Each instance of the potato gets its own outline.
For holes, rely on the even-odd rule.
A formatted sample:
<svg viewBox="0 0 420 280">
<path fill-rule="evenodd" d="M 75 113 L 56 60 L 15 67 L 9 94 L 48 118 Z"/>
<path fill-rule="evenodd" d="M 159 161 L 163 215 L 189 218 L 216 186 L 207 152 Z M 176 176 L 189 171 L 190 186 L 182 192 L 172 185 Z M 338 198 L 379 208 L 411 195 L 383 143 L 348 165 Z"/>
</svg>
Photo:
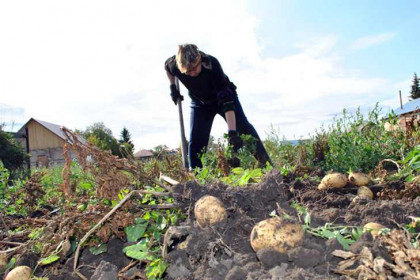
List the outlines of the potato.
<svg viewBox="0 0 420 280">
<path fill-rule="evenodd" d="M 365 186 L 361 186 L 358 188 L 357 195 L 358 196 L 367 197 L 371 200 L 372 200 L 374 195 L 373 196 L 373 192 L 370 190 L 371 189 Z"/>
<path fill-rule="evenodd" d="M 6 253 L 2 253 L 1 255 L 0 253 L 0 270 L 4 268 L 7 264 L 7 255 Z"/>
<path fill-rule="evenodd" d="M 348 180 L 351 184 L 358 186 L 365 186 L 370 183 L 371 179 L 370 178 L 367 174 L 355 172 L 351 172 L 349 175 Z"/>
<path fill-rule="evenodd" d="M 200 198 L 196 203 L 194 209 L 194 213 L 198 223 L 201 227 L 212 226 L 222 222 L 226 220 L 227 216 L 226 210 L 222 202 L 217 198 L 213 196 L 207 195 Z"/>
<path fill-rule="evenodd" d="M 371 222 L 364 225 L 363 230 L 364 232 L 368 232 L 369 231 L 373 237 L 374 238 L 376 238 L 378 236 L 381 229 L 385 228 L 384 226 L 378 223 Z"/>
<path fill-rule="evenodd" d="M 30 280 L 32 272 L 31 268 L 27 266 L 17 266 L 7 274 L 5 280 Z"/>
<path fill-rule="evenodd" d="M 251 245 L 254 251 L 257 252 L 261 249 L 270 248 L 282 253 L 283 253 L 303 243 L 304 232 L 301 225 L 293 223 L 287 220 L 277 217 L 275 218 L 271 218 L 261 221 L 255 225 L 251 233 L 250 239 Z"/>
<path fill-rule="evenodd" d="M 347 179 L 345 175 L 341 173 L 330 173 L 332 174 L 327 174 L 322 180 L 320 185 L 318 187 L 319 190 L 324 190 L 330 188 L 343 188 L 347 183 Z"/>
</svg>

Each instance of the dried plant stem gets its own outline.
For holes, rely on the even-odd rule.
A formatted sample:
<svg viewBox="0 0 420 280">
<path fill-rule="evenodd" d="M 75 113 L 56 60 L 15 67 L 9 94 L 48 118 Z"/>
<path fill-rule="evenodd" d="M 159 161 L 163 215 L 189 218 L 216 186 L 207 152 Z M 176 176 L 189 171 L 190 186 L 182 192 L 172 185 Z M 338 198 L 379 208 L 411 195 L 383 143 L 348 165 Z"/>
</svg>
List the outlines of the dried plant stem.
<svg viewBox="0 0 420 280">
<path fill-rule="evenodd" d="M 160 179 L 161 179 L 167 182 L 172 185 L 176 185 L 180 183 L 179 182 L 161 173 L 160 176 L 159 180 Z"/>
<path fill-rule="evenodd" d="M 83 244 L 96 229 L 104 222 L 117 210 L 134 194 L 152 194 L 158 196 L 166 196 L 170 195 L 168 193 L 156 192 L 140 190 L 135 190 L 133 191 L 132 191 L 126 196 L 112 209 L 88 232 L 85 235 L 80 241 L 76 250 L 75 255 L 73 269 L 76 274 L 83 280 L 87 280 L 87 278 L 77 270 L 77 266 L 78 258 L 80 253 L 80 249 Z"/>
<path fill-rule="evenodd" d="M 394 163 L 397 167 L 398 171 L 399 174 L 401 170 L 400 171 L 400 166 L 399 165 L 396 161 L 389 159 L 385 159 L 381 161 L 384 162 L 390 162 Z"/>
</svg>

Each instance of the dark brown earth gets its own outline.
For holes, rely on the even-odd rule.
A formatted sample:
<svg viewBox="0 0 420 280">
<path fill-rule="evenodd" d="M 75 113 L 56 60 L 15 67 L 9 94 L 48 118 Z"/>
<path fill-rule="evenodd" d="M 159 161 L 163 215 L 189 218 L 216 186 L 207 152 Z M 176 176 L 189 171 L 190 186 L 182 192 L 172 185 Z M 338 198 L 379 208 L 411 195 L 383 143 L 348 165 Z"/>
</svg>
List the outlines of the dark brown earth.
<svg viewBox="0 0 420 280">
<path fill-rule="evenodd" d="M 318 180 L 310 179 L 301 180 L 294 175 L 284 176 L 274 169 L 258 184 L 250 184 L 244 187 L 231 187 L 219 182 L 202 185 L 195 181 L 191 181 L 174 186 L 174 197 L 187 215 L 187 219 L 177 227 L 170 229 L 173 234 L 168 247 L 167 261 L 169 265 L 164 279 L 226 279 L 231 280 L 262 279 L 351 279 L 334 272 L 342 258 L 334 257 L 331 252 L 344 249 L 336 239 L 324 239 L 305 233 L 303 244 L 285 253 L 265 249 L 255 253 L 250 245 L 250 233 L 255 224 L 270 217 L 270 213 L 281 215 L 285 213 L 298 220 L 298 213 L 289 205 L 294 201 L 308 209 L 311 216 L 311 227 L 323 226 L 326 222 L 338 225 L 362 226 L 368 222 L 378 222 L 391 229 L 397 228 L 412 221 L 408 216 L 420 217 L 420 197 L 419 186 L 414 186 L 409 195 L 402 193 L 406 187 L 404 182 L 393 182 L 370 186 L 375 195 L 374 200 L 361 200 L 356 203 L 351 203 L 358 189 L 349 185 L 339 190 L 317 191 Z M 88 249 L 83 250 L 79 259 L 79 270 L 89 279 L 116 279 L 116 274 L 125 275 L 122 279 L 145 279 L 143 273 L 144 263 L 137 264 L 121 274 L 121 270 L 129 266 L 130 261 L 121 250 L 127 245 L 124 240 L 113 239 L 108 242 L 108 252 L 96 256 L 91 254 Z M 213 228 L 200 228 L 195 220 L 193 208 L 196 201 L 204 195 L 212 195 L 219 198 L 226 207 L 228 215 L 226 222 Z M 366 233 L 350 247 L 351 252 L 360 253 L 364 247 L 368 247 L 374 258 L 379 256 L 392 263 L 392 257 L 385 247 L 378 239 L 374 240 L 370 233 Z M 46 273 L 42 268 L 38 268 L 36 275 L 49 275 L 50 279 L 81 279 L 73 273 L 74 255 L 55 265 L 55 271 Z M 37 256 L 25 255 L 18 260 L 18 264 L 28 265 L 33 268 L 36 264 Z M 110 278 L 101 278 L 93 275 L 98 267 L 103 267 L 102 271 Z M 313 173 L 320 177 L 325 174 Z"/>
<path fill-rule="evenodd" d="M 313 227 L 321 226 L 328 222 L 340 225 L 362 226 L 368 222 L 377 222 L 392 229 L 411 222 L 409 216 L 420 217 L 420 198 L 399 200 L 378 200 L 377 196 L 373 201 L 362 200 L 356 203 L 351 203 L 356 191 L 354 187 L 349 186 L 339 191 L 320 191 L 316 189 L 318 182 L 308 180 L 303 182 L 282 176 L 274 170 L 259 184 L 255 184 L 244 187 L 230 187 L 220 183 L 203 185 L 193 182 L 177 185 L 174 189 L 176 198 L 183 205 L 189 217 L 185 224 L 192 227 L 183 238 L 175 239 L 168 255 L 170 266 L 167 271 L 166 279 L 325 279 L 340 279 L 341 275 L 331 272 L 342 259 L 330 254 L 335 250 L 343 248 L 336 239 L 325 240 L 306 233 L 303 245 L 293 249 L 287 253 L 280 253 L 270 250 L 261 250 L 256 254 L 252 249 L 249 242 L 251 230 L 256 223 L 269 217 L 273 211 L 286 213 L 297 218 L 297 212 L 289 205 L 294 200 L 309 209 Z M 215 196 L 222 200 L 228 211 L 227 223 L 216 228 L 201 229 L 194 220 L 193 208 L 195 201 L 207 194 Z M 370 248 L 375 257 L 380 255 L 386 260 L 391 260 L 386 248 L 378 241 L 374 241 L 370 233 L 366 233 L 350 248 L 353 253 L 359 253 L 365 245 Z M 393 188 L 393 185 L 371 186 L 376 196 L 384 188 Z"/>
</svg>

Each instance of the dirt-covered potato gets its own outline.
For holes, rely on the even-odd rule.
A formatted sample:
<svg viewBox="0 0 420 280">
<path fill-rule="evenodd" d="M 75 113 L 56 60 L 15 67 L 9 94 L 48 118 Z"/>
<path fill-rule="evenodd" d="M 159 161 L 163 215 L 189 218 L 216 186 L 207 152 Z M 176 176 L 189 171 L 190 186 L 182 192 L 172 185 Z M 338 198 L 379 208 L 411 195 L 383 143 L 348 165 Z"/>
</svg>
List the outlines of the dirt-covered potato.
<svg viewBox="0 0 420 280">
<path fill-rule="evenodd" d="M 361 186 L 358 188 L 357 195 L 358 196 L 366 197 L 372 200 L 374 195 L 373 196 L 373 192 L 370 190 L 371 189 L 365 186 Z"/>
<path fill-rule="evenodd" d="M 358 186 L 365 186 L 369 184 L 371 180 L 369 176 L 367 174 L 356 172 L 352 172 L 349 174 L 348 181 L 352 184 Z"/>
<path fill-rule="evenodd" d="M 213 196 L 207 195 L 202 197 L 195 203 L 194 212 L 196 218 L 198 223 L 201 227 L 212 226 L 226 220 L 227 216 L 226 210 L 221 200 Z"/>
<path fill-rule="evenodd" d="M 379 231 L 384 228 L 385 228 L 384 226 L 378 223 L 372 222 L 371 222 L 364 225 L 363 230 L 364 232 L 368 232 L 369 231 L 373 237 L 374 238 L 375 238 L 379 235 Z"/>
<path fill-rule="evenodd" d="M 26 266 L 18 266 L 16 267 L 8 273 L 5 279 L 6 280 L 30 280 L 32 271 L 30 267 Z"/>
<path fill-rule="evenodd" d="M 0 253 L 0 270 L 4 268 L 7 264 L 7 255 L 6 253 L 2 253 L 1 255 Z"/>
<path fill-rule="evenodd" d="M 304 232 L 300 224 L 291 223 L 289 220 L 287 220 L 277 217 L 264 220 L 256 224 L 253 229 L 251 233 L 250 240 L 252 248 L 256 252 L 262 249 L 266 248 L 270 248 L 282 253 L 287 251 L 303 243 Z"/>
<path fill-rule="evenodd" d="M 319 186 L 318 187 L 319 190 L 324 190 L 330 188 L 343 188 L 347 183 L 347 179 L 345 175 L 341 173 L 330 173 L 332 174 L 327 174 L 322 180 Z"/>
</svg>

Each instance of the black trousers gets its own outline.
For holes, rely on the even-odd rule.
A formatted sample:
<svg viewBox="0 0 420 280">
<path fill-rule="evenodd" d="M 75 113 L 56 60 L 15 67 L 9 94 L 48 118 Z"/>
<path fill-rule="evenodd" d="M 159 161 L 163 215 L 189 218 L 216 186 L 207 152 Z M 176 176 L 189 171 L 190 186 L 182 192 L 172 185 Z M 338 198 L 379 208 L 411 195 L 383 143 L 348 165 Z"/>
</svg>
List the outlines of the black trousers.
<svg viewBox="0 0 420 280">
<path fill-rule="evenodd" d="M 211 104 L 202 104 L 198 102 L 192 101 L 191 106 L 190 131 L 189 152 L 189 158 L 190 168 L 203 167 L 199 156 L 207 147 L 214 118 L 218 114 L 226 120 L 225 116 L 221 110 L 217 105 L 217 103 Z M 257 132 L 251 123 L 250 124 L 245 115 L 236 93 L 234 93 L 234 100 L 236 109 L 235 114 L 237 131 L 241 134 L 246 134 L 251 135 L 257 140 L 256 149 L 254 156 L 264 167 L 267 161 L 271 163 L 271 161 L 267 153 Z"/>
</svg>

